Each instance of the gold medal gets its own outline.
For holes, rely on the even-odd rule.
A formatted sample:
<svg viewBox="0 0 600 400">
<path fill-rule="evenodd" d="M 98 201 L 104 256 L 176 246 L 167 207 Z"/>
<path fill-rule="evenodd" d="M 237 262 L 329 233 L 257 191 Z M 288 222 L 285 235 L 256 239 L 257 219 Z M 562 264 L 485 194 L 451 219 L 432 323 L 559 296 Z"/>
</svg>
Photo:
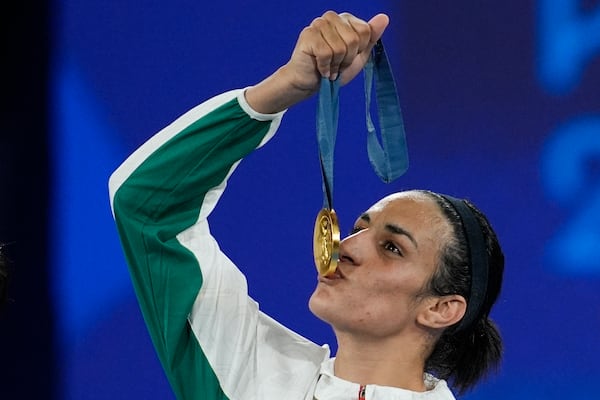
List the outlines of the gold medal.
<svg viewBox="0 0 600 400">
<path fill-rule="evenodd" d="M 332 274 L 336 270 L 338 261 L 340 240 L 340 233 L 338 221 L 335 211 L 331 209 L 324 208 L 319 213 L 315 222 L 313 246 L 314 256 L 316 267 L 320 275 L 325 276 Z"/>
</svg>

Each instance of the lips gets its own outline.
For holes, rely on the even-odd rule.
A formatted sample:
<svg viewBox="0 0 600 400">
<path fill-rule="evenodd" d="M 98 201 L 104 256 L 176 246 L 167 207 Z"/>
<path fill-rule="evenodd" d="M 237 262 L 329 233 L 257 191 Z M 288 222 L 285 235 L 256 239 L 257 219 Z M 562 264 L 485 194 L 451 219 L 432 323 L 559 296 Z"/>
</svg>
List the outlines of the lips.
<svg viewBox="0 0 600 400">
<path fill-rule="evenodd" d="M 339 279 L 344 279 L 344 276 L 339 267 L 339 265 L 333 272 L 325 276 L 326 279 L 334 280 Z"/>
</svg>

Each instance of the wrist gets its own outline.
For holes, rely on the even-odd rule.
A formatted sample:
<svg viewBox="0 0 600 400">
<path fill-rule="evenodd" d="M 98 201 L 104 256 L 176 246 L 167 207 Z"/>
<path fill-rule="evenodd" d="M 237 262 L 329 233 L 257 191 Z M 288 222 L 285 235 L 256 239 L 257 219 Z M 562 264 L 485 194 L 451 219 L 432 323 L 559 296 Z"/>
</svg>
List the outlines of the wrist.
<svg viewBox="0 0 600 400">
<path fill-rule="evenodd" d="M 313 87 L 309 84 L 298 79 L 290 68 L 284 65 L 267 78 L 256 85 L 248 89 L 245 94 L 246 100 L 251 107 L 255 110 L 262 113 L 276 113 L 284 110 L 308 98 L 318 91 L 318 84 Z"/>
</svg>

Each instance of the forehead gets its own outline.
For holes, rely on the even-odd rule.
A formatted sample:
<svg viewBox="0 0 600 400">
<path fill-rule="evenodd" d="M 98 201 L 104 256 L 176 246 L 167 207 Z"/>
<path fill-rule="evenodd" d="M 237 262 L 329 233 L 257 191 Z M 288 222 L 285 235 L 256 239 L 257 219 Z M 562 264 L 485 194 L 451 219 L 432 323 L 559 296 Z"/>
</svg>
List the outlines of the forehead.
<svg viewBox="0 0 600 400">
<path fill-rule="evenodd" d="M 394 224 L 398 225 L 412 232 L 417 236 L 424 236 L 430 239 L 439 238 L 435 241 L 444 238 L 451 229 L 449 224 L 435 200 L 429 196 L 420 192 L 410 191 L 395 193 L 385 197 L 369 208 L 366 212 L 371 223 Z"/>
<path fill-rule="evenodd" d="M 393 212 L 391 210 L 400 211 L 405 208 L 409 208 L 420 211 L 422 213 L 437 213 L 441 216 L 441 212 L 433 199 L 424 193 L 413 191 L 408 191 L 406 192 L 400 192 L 389 195 L 383 198 L 371 206 L 367 211 L 369 213 L 380 212 L 384 211 L 389 212 Z"/>
</svg>

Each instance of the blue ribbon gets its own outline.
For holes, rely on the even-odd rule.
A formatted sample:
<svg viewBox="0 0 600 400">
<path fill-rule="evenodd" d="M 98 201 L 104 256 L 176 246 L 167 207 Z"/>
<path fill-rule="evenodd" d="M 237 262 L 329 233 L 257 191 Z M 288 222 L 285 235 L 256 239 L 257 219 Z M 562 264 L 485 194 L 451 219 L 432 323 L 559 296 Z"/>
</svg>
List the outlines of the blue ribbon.
<svg viewBox="0 0 600 400">
<path fill-rule="evenodd" d="M 339 90 L 340 86 L 338 77 L 335 81 L 331 81 L 327 78 L 322 78 L 321 82 L 317 112 L 317 134 L 322 175 L 323 176 L 324 208 L 331 209 L 332 205 L 333 191 L 333 160 L 334 150 L 337 132 L 339 111 Z"/>
<path fill-rule="evenodd" d="M 369 159 L 374 170 L 383 182 L 390 183 L 405 173 L 409 166 L 406 138 L 403 120 L 395 83 L 387 55 L 381 41 L 378 41 L 374 48 L 371 56 L 364 69 L 365 75 L 366 118 L 368 134 L 367 139 L 367 146 Z M 370 111 L 373 74 L 375 78 L 376 98 L 381 139 L 383 146 L 378 141 L 376 129 L 372 121 Z"/>
<path fill-rule="evenodd" d="M 366 106 L 367 142 L 368 156 L 373 169 L 383 182 L 389 183 L 405 173 L 408 168 L 408 154 L 404 126 L 395 83 L 389 62 L 382 43 L 378 41 L 372 52 L 371 56 L 364 69 Z M 333 157 L 338 125 L 340 77 L 333 81 L 322 77 L 319 95 L 317 111 L 317 135 L 323 180 L 324 202 L 324 207 L 331 209 L 333 194 Z M 376 99 L 379 124 L 383 146 L 379 143 L 376 130 L 371 117 L 370 108 L 373 77 L 375 81 Z"/>
</svg>

